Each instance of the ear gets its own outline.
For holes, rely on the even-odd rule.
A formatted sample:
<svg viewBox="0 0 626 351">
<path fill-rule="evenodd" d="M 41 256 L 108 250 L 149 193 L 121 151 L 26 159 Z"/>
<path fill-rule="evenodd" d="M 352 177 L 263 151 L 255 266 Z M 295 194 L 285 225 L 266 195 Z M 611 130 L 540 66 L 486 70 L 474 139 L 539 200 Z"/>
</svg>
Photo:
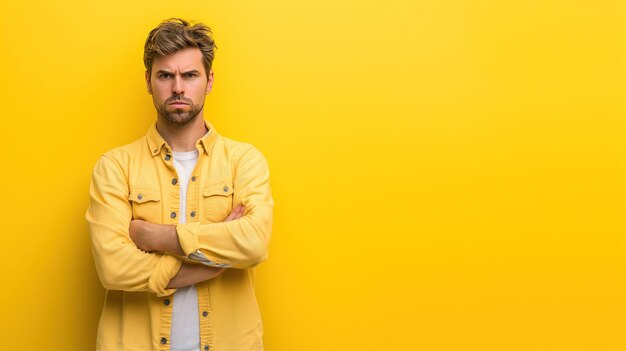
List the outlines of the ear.
<svg viewBox="0 0 626 351">
<path fill-rule="evenodd" d="M 145 77 L 147 88 L 149 94 L 152 95 L 153 92 L 152 91 L 151 78 L 147 70 L 145 73 Z"/>
<path fill-rule="evenodd" d="M 207 95 L 211 92 L 214 80 L 214 74 L 213 69 L 210 69 L 208 77 L 206 92 L 206 96 Z"/>
</svg>

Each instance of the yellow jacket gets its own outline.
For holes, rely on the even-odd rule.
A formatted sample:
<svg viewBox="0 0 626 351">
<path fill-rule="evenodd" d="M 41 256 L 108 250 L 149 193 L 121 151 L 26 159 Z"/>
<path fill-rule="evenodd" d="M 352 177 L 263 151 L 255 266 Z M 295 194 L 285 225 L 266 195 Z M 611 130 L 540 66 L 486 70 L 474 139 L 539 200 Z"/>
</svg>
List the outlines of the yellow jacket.
<svg viewBox="0 0 626 351">
<path fill-rule="evenodd" d="M 263 327 L 254 291 L 254 267 L 266 259 L 272 224 L 273 200 L 271 196 L 268 165 L 262 154 L 252 145 L 222 137 L 209 122 L 204 120 L 209 132 L 195 143 L 200 155 L 187 188 L 187 223 L 179 225 L 179 189 L 171 149 L 156 129 L 156 122 L 151 125 L 146 136 L 130 144 L 113 149 L 101 156 L 94 167 L 90 191 L 90 204 L 86 212 L 96 269 L 106 291 L 106 295 L 97 335 L 97 351 L 123 351 L 169 350 L 169 345 L 174 289 L 166 288 L 170 280 L 178 271 L 184 260 L 227 268 L 221 275 L 197 285 L 201 349 L 214 351 L 237 350 L 263 350 Z M 155 223 L 176 225 L 180 244 L 187 257 L 145 252 L 138 249 L 129 237 L 130 219 L 142 219 Z M 236 205 L 242 203 L 245 207 L 244 216 L 238 220 L 222 222 Z"/>
</svg>

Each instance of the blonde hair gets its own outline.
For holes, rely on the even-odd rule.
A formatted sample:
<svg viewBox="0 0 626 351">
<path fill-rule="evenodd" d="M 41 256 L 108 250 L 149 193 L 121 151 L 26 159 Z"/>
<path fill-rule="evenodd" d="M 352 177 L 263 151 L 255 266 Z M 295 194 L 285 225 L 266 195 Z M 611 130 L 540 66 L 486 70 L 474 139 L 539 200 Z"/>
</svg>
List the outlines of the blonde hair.
<svg viewBox="0 0 626 351">
<path fill-rule="evenodd" d="M 144 64 L 149 75 L 151 75 L 152 67 L 152 63 L 155 57 L 165 56 L 186 48 L 193 47 L 199 48 L 203 56 L 203 64 L 208 78 L 214 57 L 214 51 L 217 47 L 212 37 L 212 32 L 209 27 L 201 23 L 196 23 L 192 24 L 180 18 L 170 18 L 161 23 L 149 33 L 144 46 Z"/>
</svg>

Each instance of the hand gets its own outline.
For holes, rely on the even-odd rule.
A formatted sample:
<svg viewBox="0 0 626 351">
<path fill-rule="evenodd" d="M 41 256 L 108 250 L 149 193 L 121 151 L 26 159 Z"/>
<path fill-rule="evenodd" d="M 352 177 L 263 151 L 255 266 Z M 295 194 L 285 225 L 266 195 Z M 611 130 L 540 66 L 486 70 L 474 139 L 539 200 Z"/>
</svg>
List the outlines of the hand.
<svg viewBox="0 0 626 351">
<path fill-rule="evenodd" d="M 243 215 L 245 210 L 245 206 L 241 204 L 240 204 L 236 206 L 229 215 L 224 221 L 225 222 L 231 221 L 236 219 L 240 219 Z"/>
</svg>

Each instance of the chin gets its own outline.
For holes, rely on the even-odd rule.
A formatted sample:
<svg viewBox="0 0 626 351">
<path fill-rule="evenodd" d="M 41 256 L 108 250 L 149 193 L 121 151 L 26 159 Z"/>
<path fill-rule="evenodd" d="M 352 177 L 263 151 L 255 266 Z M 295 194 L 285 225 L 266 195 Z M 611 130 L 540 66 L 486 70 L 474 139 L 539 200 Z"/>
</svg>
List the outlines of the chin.
<svg viewBox="0 0 626 351">
<path fill-rule="evenodd" d="M 181 113 L 175 112 L 171 113 L 168 113 L 163 116 L 165 121 L 169 124 L 179 126 L 183 126 L 188 124 L 194 120 L 197 115 L 198 114 L 192 115 L 190 114 L 192 113 L 186 112 Z"/>
</svg>

